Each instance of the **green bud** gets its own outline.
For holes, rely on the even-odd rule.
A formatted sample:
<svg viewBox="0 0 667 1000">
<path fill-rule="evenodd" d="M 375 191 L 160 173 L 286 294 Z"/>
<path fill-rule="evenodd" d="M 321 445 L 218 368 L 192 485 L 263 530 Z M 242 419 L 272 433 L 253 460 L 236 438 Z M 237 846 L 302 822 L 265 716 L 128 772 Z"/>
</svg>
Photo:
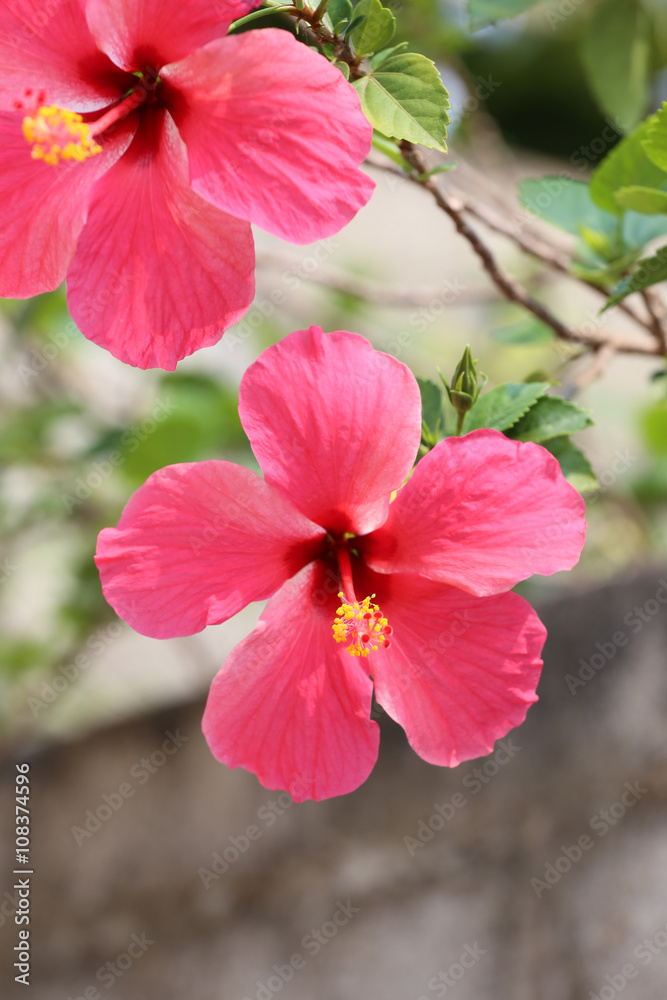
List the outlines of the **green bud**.
<svg viewBox="0 0 667 1000">
<path fill-rule="evenodd" d="M 462 392 L 452 389 L 449 394 L 450 401 L 456 411 L 460 414 L 468 412 L 473 406 L 475 401 L 473 397 L 467 393 Z"/>
<path fill-rule="evenodd" d="M 476 364 L 472 357 L 469 345 L 467 345 L 462 358 L 458 364 L 453 377 L 452 382 L 453 389 L 470 396 L 474 402 L 476 398 L 478 381 L 477 377 Z"/>
<path fill-rule="evenodd" d="M 485 380 L 483 376 L 480 385 L 480 374 L 477 370 L 477 363 L 472 357 L 469 345 L 468 345 L 454 372 L 451 386 L 440 372 L 440 376 L 448 394 L 450 402 L 459 415 L 465 414 L 472 408 L 478 397 Z"/>
</svg>

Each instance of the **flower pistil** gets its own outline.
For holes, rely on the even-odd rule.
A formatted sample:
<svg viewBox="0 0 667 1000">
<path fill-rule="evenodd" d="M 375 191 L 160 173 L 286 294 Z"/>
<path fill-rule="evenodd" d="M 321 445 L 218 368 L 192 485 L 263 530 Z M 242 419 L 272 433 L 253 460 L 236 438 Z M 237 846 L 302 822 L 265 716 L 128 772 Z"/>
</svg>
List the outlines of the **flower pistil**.
<svg viewBox="0 0 667 1000">
<path fill-rule="evenodd" d="M 353 656 L 367 657 L 371 651 L 376 651 L 381 648 L 390 648 L 392 628 L 376 604 L 371 603 L 375 595 L 367 596 L 360 602 L 347 603 L 343 591 L 339 595 L 343 603 L 337 610 L 333 626 L 333 634 L 336 642 L 347 642 L 346 651 Z"/>
</svg>

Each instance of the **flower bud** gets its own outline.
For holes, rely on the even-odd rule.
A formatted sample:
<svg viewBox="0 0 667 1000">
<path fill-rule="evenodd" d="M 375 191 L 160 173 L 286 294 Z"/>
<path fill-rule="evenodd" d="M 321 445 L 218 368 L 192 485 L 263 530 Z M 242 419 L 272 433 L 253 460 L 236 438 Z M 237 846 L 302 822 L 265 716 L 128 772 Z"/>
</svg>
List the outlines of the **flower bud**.
<svg viewBox="0 0 667 1000">
<path fill-rule="evenodd" d="M 477 363 L 472 357 L 469 345 L 467 345 L 463 355 L 456 368 L 450 386 L 441 374 L 441 377 L 447 391 L 451 405 L 461 417 L 470 410 L 474 404 L 485 381 L 484 376 L 480 385 L 480 374 L 477 370 Z"/>
</svg>

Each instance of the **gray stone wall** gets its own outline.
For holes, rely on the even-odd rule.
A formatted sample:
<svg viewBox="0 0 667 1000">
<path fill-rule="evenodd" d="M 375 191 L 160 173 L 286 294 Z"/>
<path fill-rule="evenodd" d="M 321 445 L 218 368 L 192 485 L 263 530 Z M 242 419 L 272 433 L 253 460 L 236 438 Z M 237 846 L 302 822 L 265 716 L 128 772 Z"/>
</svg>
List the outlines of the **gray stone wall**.
<svg viewBox="0 0 667 1000">
<path fill-rule="evenodd" d="M 380 761 L 369 781 L 353 795 L 320 804 L 292 805 L 288 796 L 262 789 L 252 775 L 230 771 L 213 761 L 199 731 L 202 703 L 188 704 L 104 730 L 72 744 L 12 751 L 31 760 L 34 833 L 31 928 L 34 956 L 31 988 L 14 986 L 12 967 L 15 938 L 10 870 L 4 869 L 0 911 L 2 996 L 49 1000 L 107 997 L 128 1000 L 360 1000 L 436 1000 L 591 1000 L 664 1000 L 667 995 L 667 611 L 666 568 L 564 599 L 540 609 L 550 633 L 539 703 L 490 757 L 449 770 L 429 766 L 410 750 L 400 729 L 383 716 Z M 0 795 L 2 858 L 12 860 L 11 806 L 13 765 L 6 761 Z"/>
</svg>

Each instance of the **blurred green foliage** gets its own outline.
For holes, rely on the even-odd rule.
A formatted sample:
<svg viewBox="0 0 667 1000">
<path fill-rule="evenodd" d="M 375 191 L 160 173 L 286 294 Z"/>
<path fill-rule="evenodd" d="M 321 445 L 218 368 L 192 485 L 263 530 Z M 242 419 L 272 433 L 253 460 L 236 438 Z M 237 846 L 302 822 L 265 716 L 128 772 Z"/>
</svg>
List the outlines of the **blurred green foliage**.
<svg viewBox="0 0 667 1000">
<path fill-rule="evenodd" d="M 254 462 L 238 416 L 237 387 L 195 371 L 133 373 L 84 340 L 73 325 L 67 311 L 64 289 L 24 303 L 5 301 L 0 304 L 0 359 L 3 375 L 0 408 L 0 691 L 5 687 L 4 711 L 12 710 L 9 679 L 27 673 L 46 677 L 57 665 L 72 660 L 86 640 L 99 627 L 117 619 L 102 594 L 94 557 L 97 535 L 102 528 L 116 523 L 129 496 L 152 472 L 166 465 L 222 457 L 250 465 Z M 35 615 L 16 613 L 17 593 L 35 598 Z M 124 390 L 120 405 L 116 392 L 126 370 L 134 388 Z M 39 591 L 51 596 L 45 603 Z"/>
<path fill-rule="evenodd" d="M 155 470 L 170 463 L 222 458 L 256 467 L 237 416 L 237 383 L 204 368 L 183 363 L 175 373 L 132 372 L 83 339 L 69 318 L 63 289 L 29 302 L 0 302 L 0 693 L 5 727 L 37 682 L 77 655 L 97 629 L 117 620 L 102 595 L 93 558 L 98 531 L 116 522 L 130 494 Z M 570 180 L 569 197 L 548 202 L 560 218 L 549 220 L 580 236 L 580 265 L 601 271 L 610 263 L 624 268 L 623 253 L 638 254 L 652 225 L 664 231 L 664 218 L 624 212 L 634 227 L 619 230 L 585 184 L 592 168 L 664 97 L 667 60 L 667 7 L 662 0 L 598 0 L 576 5 L 563 0 L 468 0 L 396 0 L 386 3 L 396 16 L 397 38 L 435 61 L 451 91 L 454 140 L 463 143 L 478 131 L 560 159 Z M 667 378 L 656 378 L 636 419 L 637 455 L 622 473 L 598 468 L 600 490 L 590 496 L 589 564 L 606 548 L 617 553 L 619 538 L 630 539 L 616 561 L 654 554 L 667 535 Z M 488 347 L 501 353 L 506 370 L 493 381 L 547 383 L 554 371 L 530 373 L 531 358 L 540 367 L 554 340 L 551 331 L 498 301 L 479 314 L 479 326 L 496 332 Z M 350 295 L 332 292 L 315 319 L 327 329 L 362 329 L 371 315 L 378 330 L 376 346 L 387 350 L 402 322 Z M 453 433 L 455 425 L 442 409 L 440 389 L 435 385 L 427 392 L 425 416 L 434 433 Z M 290 313 L 258 328 L 253 349 L 265 346 L 296 326 Z M 421 369 L 424 374 L 452 360 L 445 342 Z M 566 437 L 549 441 L 565 463 Z M 495 27 L 470 30 L 500 14 L 509 16 Z M 537 204 L 540 191 L 535 181 L 525 197 Z M 259 24 L 289 25 L 279 15 Z M 448 312 L 446 327 L 456 325 L 456 312 Z M 586 225 L 578 218 L 584 198 Z"/>
</svg>

